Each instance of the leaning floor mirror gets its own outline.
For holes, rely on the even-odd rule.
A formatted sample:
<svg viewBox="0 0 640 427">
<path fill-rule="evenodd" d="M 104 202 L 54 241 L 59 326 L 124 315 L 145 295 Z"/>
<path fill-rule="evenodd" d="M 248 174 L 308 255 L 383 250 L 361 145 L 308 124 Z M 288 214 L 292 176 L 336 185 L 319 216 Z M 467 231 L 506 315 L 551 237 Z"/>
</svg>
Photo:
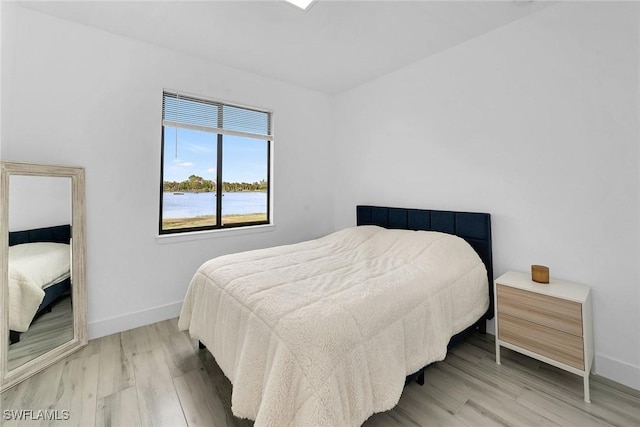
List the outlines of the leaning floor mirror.
<svg viewBox="0 0 640 427">
<path fill-rule="evenodd" d="M 85 223 L 84 168 L 9 162 L 0 162 L 0 321 L 0 391 L 6 390 L 87 344 L 87 310 L 85 256 Z"/>
</svg>

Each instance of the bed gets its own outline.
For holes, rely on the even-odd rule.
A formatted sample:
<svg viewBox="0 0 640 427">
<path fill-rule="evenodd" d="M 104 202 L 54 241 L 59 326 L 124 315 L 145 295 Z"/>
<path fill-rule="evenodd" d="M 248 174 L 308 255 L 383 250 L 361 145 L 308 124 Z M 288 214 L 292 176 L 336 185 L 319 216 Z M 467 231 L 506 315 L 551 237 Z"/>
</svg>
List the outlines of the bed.
<svg viewBox="0 0 640 427">
<path fill-rule="evenodd" d="M 491 317 L 491 290 L 492 272 L 490 214 L 362 206 L 357 206 L 357 225 L 308 242 L 223 256 L 204 263 L 194 275 L 185 298 L 178 326 L 206 346 L 232 384 L 232 411 L 237 417 L 255 420 L 255 426 L 315 426 L 360 425 L 372 414 L 390 409 L 397 404 L 408 375 L 419 373 L 427 365 L 444 358 L 450 344 Z"/>
<path fill-rule="evenodd" d="M 71 288 L 70 256 L 71 225 L 60 225 L 56 226 L 9 232 L 9 318 L 10 340 L 11 344 L 19 342 L 21 333 L 27 330 L 33 320 L 43 313 L 50 311 L 53 304 Z M 43 262 L 51 264 L 44 269 L 39 269 Z M 38 270 L 33 268 L 33 263 L 37 256 Z"/>
</svg>

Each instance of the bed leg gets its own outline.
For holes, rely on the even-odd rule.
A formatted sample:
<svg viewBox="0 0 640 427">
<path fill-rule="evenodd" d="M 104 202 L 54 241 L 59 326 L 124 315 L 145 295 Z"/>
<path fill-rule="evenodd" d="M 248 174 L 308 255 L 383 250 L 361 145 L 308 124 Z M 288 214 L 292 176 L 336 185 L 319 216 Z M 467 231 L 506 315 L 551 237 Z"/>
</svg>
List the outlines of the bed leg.
<svg viewBox="0 0 640 427">
<path fill-rule="evenodd" d="M 486 333 L 486 319 L 481 319 L 478 323 L 478 329 L 481 334 L 485 335 Z"/>
<path fill-rule="evenodd" d="M 421 386 L 423 386 L 425 381 L 425 377 L 424 370 L 423 368 L 419 373 L 417 377 L 416 382 Z"/>
<path fill-rule="evenodd" d="M 206 349 L 206 346 L 200 341 L 198 341 L 198 348 L 201 349 Z"/>
</svg>

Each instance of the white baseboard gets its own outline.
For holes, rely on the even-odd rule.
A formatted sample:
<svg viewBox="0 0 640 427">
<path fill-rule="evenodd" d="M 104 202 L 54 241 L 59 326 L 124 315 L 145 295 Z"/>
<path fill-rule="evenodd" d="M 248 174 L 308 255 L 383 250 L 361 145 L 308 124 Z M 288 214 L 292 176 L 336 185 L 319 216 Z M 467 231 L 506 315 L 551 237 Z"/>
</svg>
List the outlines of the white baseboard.
<svg viewBox="0 0 640 427">
<path fill-rule="evenodd" d="M 640 391 L 640 367 L 600 354 L 596 354 L 594 363 L 595 365 L 595 371 L 598 375 L 635 389 Z"/>
<path fill-rule="evenodd" d="M 140 311 L 106 319 L 96 321 L 88 323 L 88 339 L 93 339 L 158 322 L 179 316 L 182 305 L 182 301 L 173 303 Z"/>
</svg>

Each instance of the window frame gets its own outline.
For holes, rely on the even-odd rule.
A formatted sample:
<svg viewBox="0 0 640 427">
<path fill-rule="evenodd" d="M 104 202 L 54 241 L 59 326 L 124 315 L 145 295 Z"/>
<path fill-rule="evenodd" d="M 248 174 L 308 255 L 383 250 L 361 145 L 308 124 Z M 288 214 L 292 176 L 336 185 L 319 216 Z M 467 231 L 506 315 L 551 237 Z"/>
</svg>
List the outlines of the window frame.
<svg viewBox="0 0 640 427">
<path fill-rule="evenodd" d="M 163 89 L 162 96 L 161 144 L 160 169 L 160 189 L 158 230 L 159 236 L 174 236 L 187 233 L 239 229 L 245 229 L 257 226 L 273 225 L 272 216 L 272 172 L 274 135 L 273 128 L 273 112 L 267 109 L 222 101 L 206 97 L 168 89 Z M 173 127 L 179 129 L 186 129 L 205 132 L 216 136 L 216 225 L 163 229 L 164 168 L 165 164 L 165 127 Z M 222 208 L 223 186 L 223 148 L 225 135 L 251 138 L 263 140 L 267 145 L 266 165 L 267 169 L 266 210 L 266 220 L 241 222 L 228 224 L 223 224 Z M 198 101 L 217 104 L 220 111 L 218 115 L 217 128 L 186 124 L 181 125 L 177 120 L 165 120 L 165 108 L 164 103 L 166 94 L 181 96 L 193 101 Z M 267 120 L 268 134 L 263 135 L 227 129 L 223 128 L 222 110 L 224 106 L 263 113 L 267 114 Z"/>
</svg>

